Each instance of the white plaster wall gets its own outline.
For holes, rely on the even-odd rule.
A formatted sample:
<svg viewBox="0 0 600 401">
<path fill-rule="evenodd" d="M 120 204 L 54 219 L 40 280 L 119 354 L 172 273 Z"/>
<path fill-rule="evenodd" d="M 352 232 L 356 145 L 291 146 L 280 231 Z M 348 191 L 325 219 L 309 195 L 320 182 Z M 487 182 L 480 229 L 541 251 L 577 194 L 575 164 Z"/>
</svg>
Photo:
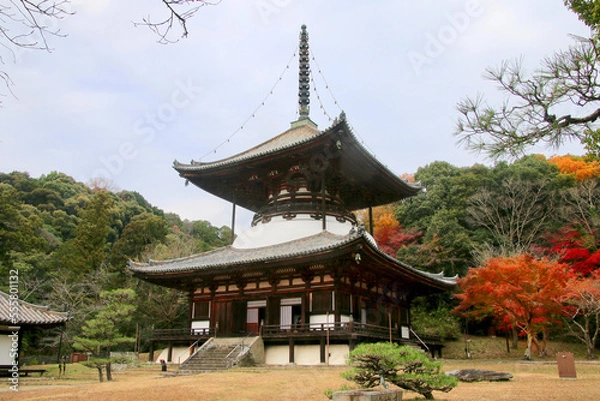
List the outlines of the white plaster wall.
<svg viewBox="0 0 600 401">
<path fill-rule="evenodd" d="M 12 339 L 9 337 L 10 333 L 0 333 L 0 365 L 11 365 L 14 361 L 10 356 L 11 351 L 12 347 Z"/>
<path fill-rule="evenodd" d="M 270 365 L 284 365 L 289 364 L 289 347 L 285 345 L 272 345 L 268 346 L 265 346 L 265 364 Z"/>
<path fill-rule="evenodd" d="M 190 357 L 190 349 L 186 347 L 173 347 L 172 354 L 172 362 L 169 363 L 178 364 L 182 363 Z M 160 360 L 163 359 L 167 362 L 168 352 L 168 348 L 164 348 L 160 353 L 155 359 L 155 363 L 160 363 Z"/>
<path fill-rule="evenodd" d="M 246 249 L 263 247 L 282 243 L 306 237 L 320 233 L 323 229 L 321 220 L 314 220 L 308 215 L 299 215 L 292 220 L 287 220 L 280 216 L 273 217 L 268 223 L 260 223 L 238 235 L 233 244 L 234 248 Z M 353 226 L 351 222 L 339 222 L 335 217 L 327 216 L 327 231 L 339 235 L 347 235 Z"/>
<path fill-rule="evenodd" d="M 294 349 L 294 357 L 296 365 L 310 366 L 321 365 L 320 358 L 320 345 L 296 345 Z M 268 365 L 285 365 L 289 364 L 289 347 L 286 345 L 273 345 L 265 347 L 265 363 Z M 329 346 L 330 355 L 329 362 L 330 365 L 345 365 L 349 354 L 349 346 L 344 344 L 333 344 Z"/>
</svg>

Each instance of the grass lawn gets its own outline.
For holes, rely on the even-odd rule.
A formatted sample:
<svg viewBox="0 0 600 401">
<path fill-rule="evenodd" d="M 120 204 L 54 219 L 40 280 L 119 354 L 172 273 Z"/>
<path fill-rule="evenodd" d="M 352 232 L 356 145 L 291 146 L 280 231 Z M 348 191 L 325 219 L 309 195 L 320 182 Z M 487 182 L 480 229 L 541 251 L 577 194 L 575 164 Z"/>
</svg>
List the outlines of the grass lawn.
<svg viewBox="0 0 600 401">
<path fill-rule="evenodd" d="M 327 401 L 324 391 L 352 385 L 339 375 L 348 367 L 264 367 L 232 369 L 226 372 L 205 373 L 192 376 L 166 377 L 160 370 L 160 365 L 145 364 L 138 368 L 115 372 L 113 382 L 98 383 L 97 370 L 76 364 L 68 366 L 67 377 L 59 379 L 57 366 L 44 366 L 49 372 L 41 378 L 37 376 L 19 379 L 19 392 L 8 391 L 8 379 L 0 378 L 4 382 L 0 386 L 0 400 L 28 401 L 57 400 L 73 401 L 136 400 L 150 400 L 253 401 L 276 400 L 280 401 L 303 400 Z M 484 401 L 521 400 L 534 401 L 546 401 L 551 400 L 572 401 L 600 400 L 600 364 L 587 362 L 577 353 L 577 380 L 564 380 L 559 378 L 555 357 L 550 357 L 545 361 L 526 363 L 520 360 L 522 348 L 507 356 L 500 344 L 495 352 L 492 346 L 484 346 L 479 339 L 472 339 L 474 356 L 482 359 L 442 359 L 444 370 L 475 368 L 510 372 L 515 376 L 511 382 L 489 383 L 461 383 L 449 393 L 434 392 L 434 397 L 439 400 Z M 463 343 L 448 345 L 447 351 L 464 354 Z M 415 393 L 405 392 L 403 400 L 419 400 L 424 398 Z M 560 345 L 548 351 L 572 351 Z M 502 339 L 495 339 L 494 343 L 504 344 Z"/>
</svg>

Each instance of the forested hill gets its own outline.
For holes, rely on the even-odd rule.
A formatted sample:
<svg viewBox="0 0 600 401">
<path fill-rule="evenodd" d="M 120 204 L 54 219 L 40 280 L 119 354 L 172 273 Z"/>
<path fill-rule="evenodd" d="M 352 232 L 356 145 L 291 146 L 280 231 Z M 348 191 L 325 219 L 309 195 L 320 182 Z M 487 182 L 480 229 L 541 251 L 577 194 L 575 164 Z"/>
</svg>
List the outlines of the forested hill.
<svg viewBox="0 0 600 401">
<path fill-rule="evenodd" d="M 140 338 L 147 339 L 152 328 L 188 328 L 189 294 L 149 284 L 128 274 L 126 266 L 128 260 L 166 259 L 187 256 L 231 243 L 231 230 L 227 227 L 215 227 L 206 221 L 188 221 L 152 206 L 139 193 L 128 191 L 113 192 L 87 186 L 62 173 L 53 172 L 35 179 L 23 172 L 6 173 L 0 173 L 0 289 L 6 291 L 13 277 L 18 276 L 19 299 L 49 306 L 55 310 L 68 311 L 71 319 L 66 329 L 67 339 L 76 338 L 87 321 L 100 313 L 105 297 L 118 290 L 134 292 L 131 320 L 120 323 L 122 331 L 130 336 L 140 330 Z M 433 272 L 464 277 L 497 256 L 526 254 L 556 260 L 570 267 L 578 276 L 587 277 L 600 271 L 600 162 L 593 158 L 558 156 L 549 159 L 532 154 L 510 163 L 501 162 L 491 167 L 480 165 L 457 167 L 439 160 L 418 169 L 413 178 L 425 189 L 417 195 L 395 204 L 377 208 L 373 214 L 374 235 L 381 250 L 417 268 Z M 447 320 L 453 301 L 440 299 L 422 306 L 427 313 L 419 314 L 419 304 L 414 312 L 414 325 L 424 332 L 427 327 L 440 327 L 439 320 L 434 324 L 419 318 L 432 316 L 430 309 Z M 32 338 L 30 346 L 40 353 L 42 342 Z M 358 213 L 368 225 L 368 213 Z"/>
<path fill-rule="evenodd" d="M 97 282 L 100 286 L 99 290 L 133 285 L 137 285 L 128 275 L 125 268 L 128 259 L 138 260 L 171 258 L 185 256 L 229 244 L 231 239 L 231 230 L 227 227 L 215 227 L 206 221 L 194 221 L 182 220 L 177 214 L 169 213 L 151 205 L 140 193 L 129 191 L 112 192 L 98 188 L 91 188 L 63 173 L 53 172 L 34 179 L 26 172 L 0 173 L 0 277 L 8 277 L 8 269 L 18 270 L 20 299 L 54 305 L 71 304 L 72 300 L 65 299 L 79 291 L 75 287 L 87 282 Z M 56 293 L 61 284 L 69 295 Z M 9 283 L 0 281 L 0 289 L 6 290 Z"/>
</svg>

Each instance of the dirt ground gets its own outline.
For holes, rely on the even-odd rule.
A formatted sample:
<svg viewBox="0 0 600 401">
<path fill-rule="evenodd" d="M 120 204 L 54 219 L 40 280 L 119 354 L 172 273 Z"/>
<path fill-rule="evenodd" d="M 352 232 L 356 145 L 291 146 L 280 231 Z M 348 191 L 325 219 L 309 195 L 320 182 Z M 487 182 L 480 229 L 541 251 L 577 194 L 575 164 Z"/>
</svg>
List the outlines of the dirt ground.
<svg viewBox="0 0 600 401">
<path fill-rule="evenodd" d="M 181 377 L 165 377 L 158 366 L 147 366 L 115 373 L 115 381 L 94 384 L 92 375 L 80 380 L 63 380 L 48 378 L 21 378 L 18 392 L 8 390 L 7 378 L 0 388 L 0 400 L 28 401 L 55 400 L 75 401 L 134 400 L 154 400 L 187 401 L 191 400 L 214 401 L 253 401 L 276 400 L 280 401 L 303 400 L 327 401 L 324 392 L 330 389 L 337 389 L 351 384 L 339 376 L 348 367 L 303 367 L 235 369 L 225 372 L 208 373 Z M 556 364 L 538 363 L 528 364 L 517 361 L 486 361 L 444 360 L 444 371 L 468 368 L 476 368 L 510 372 L 515 376 L 511 382 L 491 383 L 461 383 L 449 393 L 434 393 L 437 400 L 486 401 L 521 400 L 534 401 L 560 400 L 565 401 L 600 400 L 600 364 L 577 363 L 577 380 L 560 380 Z M 403 400 L 424 399 L 417 394 L 405 391 Z"/>
</svg>

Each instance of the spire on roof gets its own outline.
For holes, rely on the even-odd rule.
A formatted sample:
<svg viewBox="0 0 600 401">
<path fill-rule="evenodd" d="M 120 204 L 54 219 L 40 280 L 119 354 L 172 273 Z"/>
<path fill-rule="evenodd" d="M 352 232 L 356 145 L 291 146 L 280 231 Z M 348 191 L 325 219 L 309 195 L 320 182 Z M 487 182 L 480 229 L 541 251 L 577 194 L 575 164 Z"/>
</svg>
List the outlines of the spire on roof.
<svg viewBox="0 0 600 401">
<path fill-rule="evenodd" d="M 306 29 L 306 25 L 302 24 L 301 28 L 299 50 L 299 120 L 308 119 L 310 109 L 309 105 L 310 101 L 310 74 L 309 53 L 308 34 Z"/>
</svg>

